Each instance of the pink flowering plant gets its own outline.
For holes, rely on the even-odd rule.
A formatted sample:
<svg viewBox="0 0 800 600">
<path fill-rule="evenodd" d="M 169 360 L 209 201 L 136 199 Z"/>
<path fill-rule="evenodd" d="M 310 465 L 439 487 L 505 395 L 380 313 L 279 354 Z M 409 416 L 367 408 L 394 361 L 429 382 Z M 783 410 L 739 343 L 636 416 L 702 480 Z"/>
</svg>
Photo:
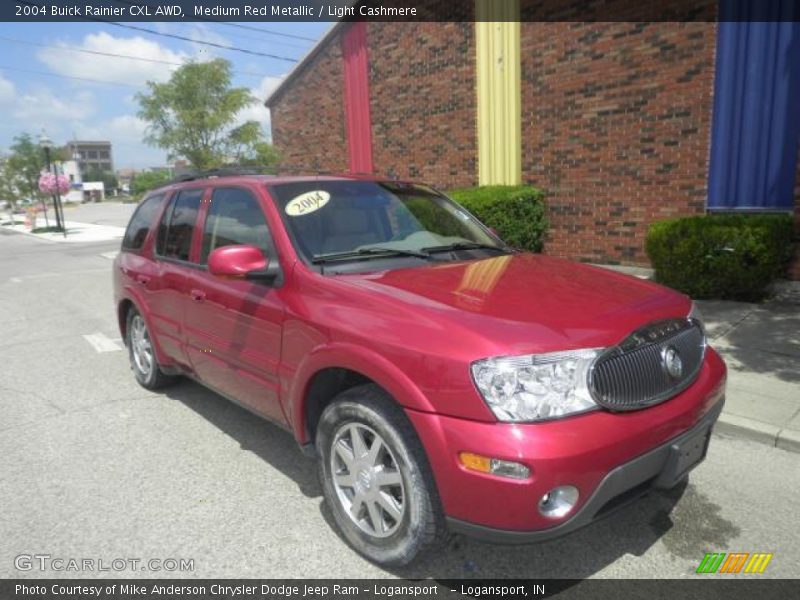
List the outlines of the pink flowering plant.
<svg viewBox="0 0 800 600">
<path fill-rule="evenodd" d="M 42 193 L 49 195 L 57 194 L 59 196 L 67 193 L 70 188 L 70 181 L 68 177 L 62 174 L 56 175 L 49 173 L 45 173 L 40 176 L 39 181 L 39 188 Z"/>
</svg>

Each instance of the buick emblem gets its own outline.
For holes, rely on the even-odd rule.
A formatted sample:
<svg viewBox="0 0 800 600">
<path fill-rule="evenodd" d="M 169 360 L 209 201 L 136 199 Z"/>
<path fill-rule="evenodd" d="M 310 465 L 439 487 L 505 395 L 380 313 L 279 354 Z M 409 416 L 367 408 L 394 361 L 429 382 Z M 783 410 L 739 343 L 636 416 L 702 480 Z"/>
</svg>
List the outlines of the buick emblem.
<svg viewBox="0 0 800 600">
<path fill-rule="evenodd" d="M 683 370 L 682 360 L 676 348 L 672 346 L 667 346 L 662 352 L 662 365 L 665 371 L 671 378 L 676 379 L 681 377 Z"/>
</svg>

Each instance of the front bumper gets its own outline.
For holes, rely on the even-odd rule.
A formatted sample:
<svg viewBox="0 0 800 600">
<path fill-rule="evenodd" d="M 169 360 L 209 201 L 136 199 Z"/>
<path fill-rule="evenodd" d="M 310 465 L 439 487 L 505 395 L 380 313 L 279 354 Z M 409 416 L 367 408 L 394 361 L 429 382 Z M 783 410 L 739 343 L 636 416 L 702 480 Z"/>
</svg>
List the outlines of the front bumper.
<svg viewBox="0 0 800 600">
<path fill-rule="evenodd" d="M 721 412 L 724 402 L 724 398 L 693 428 L 667 443 L 629 462 L 615 468 L 604 477 L 588 501 L 575 513 L 557 526 L 535 531 L 517 531 L 492 528 L 448 517 L 448 527 L 452 531 L 489 542 L 510 544 L 538 542 L 555 538 L 570 533 L 599 519 L 635 500 L 653 489 L 669 489 L 678 483 L 695 466 L 705 458 L 705 453 L 712 428 Z M 681 453 L 687 444 L 702 439 L 702 455 L 698 461 L 681 468 Z"/>
<path fill-rule="evenodd" d="M 474 421 L 405 409 L 424 447 L 434 476 L 444 512 L 453 530 L 496 540 L 524 542 L 552 538 L 576 529 L 609 512 L 612 507 L 655 487 L 670 487 L 676 475 L 669 463 L 673 445 L 711 428 L 719 415 L 724 401 L 725 365 L 717 353 L 709 348 L 697 379 L 690 387 L 671 399 L 643 410 L 620 413 L 599 410 L 563 419 L 533 424 L 522 424 Z M 468 470 L 458 459 L 459 452 L 471 452 L 485 456 L 522 463 L 529 467 L 531 474 L 528 479 L 512 479 Z M 579 490 L 579 499 L 572 511 L 560 519 L 549 518 L 539 513 L 538 504 L 543 495 L 558 486 L 571 485 Z"/>
</svg>

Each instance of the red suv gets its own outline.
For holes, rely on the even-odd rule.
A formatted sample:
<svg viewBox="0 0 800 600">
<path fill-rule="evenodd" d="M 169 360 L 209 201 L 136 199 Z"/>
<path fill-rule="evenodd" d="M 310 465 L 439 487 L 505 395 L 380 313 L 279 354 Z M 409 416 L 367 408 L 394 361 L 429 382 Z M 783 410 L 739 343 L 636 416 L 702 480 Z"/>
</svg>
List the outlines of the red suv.
<svg viewBox="0 0 800 600">
<path fill-rule="evenodd" d="M 571 532 L 652 489 L 676 486 L 705 456 L 711 429 L 724 404 L 725 364 L 706 343 L 702 319 L 688 297 L 649 282 L 597 268 L 513 250 L 459 205 L 430 187 L 413 183 L 349 177 L 270 177 L 236 175 L 182 181 L 150 193 L 133 215 L 114 266 L 115 304 L 135 377 L 148 390 L 159 387 L 178 374 L 187 376 L 292 432 L 303 452 L 317 458 L 324 495 L 341 533 L 358 552 L 383 565 L 405 565 L 450 530 L 500 542 L 534 542 Z"/>
</svg>

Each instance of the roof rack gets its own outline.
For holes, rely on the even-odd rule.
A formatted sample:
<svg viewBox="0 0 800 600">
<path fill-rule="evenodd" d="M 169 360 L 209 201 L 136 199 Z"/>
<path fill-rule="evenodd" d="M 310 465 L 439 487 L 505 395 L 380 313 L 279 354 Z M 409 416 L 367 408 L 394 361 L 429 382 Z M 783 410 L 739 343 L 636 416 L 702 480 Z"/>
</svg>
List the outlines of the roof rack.
<svg viewBox="0 0 800 600">
<path fill-rule="evenodd" d="M 299 165 L 230 165 L 224 167 L 193 171 L 177 176 L 166 185 L 208 178 L 242 176 L 250 175 L 275 176 L 282 174 L 291 174 L 313 176 L 333 176 L 370 177 L 379 176 L 375 173 L 353 172 L 347 173 L 343 171 L 328 170 L 315 167 Z M 390 175 L 386 179 L 398 180 L 398 176 Z"/>
<path fill-rule="evenodd" d="M 258 175 L 263 173 L 256 167 L 225 167 L 212 169 L 193 171 L 180 175 L 174 178 L 170 183 L 174 183 L 183 182 L 206 178 L 219 177 L 249 175 Z"/>
</svg>

